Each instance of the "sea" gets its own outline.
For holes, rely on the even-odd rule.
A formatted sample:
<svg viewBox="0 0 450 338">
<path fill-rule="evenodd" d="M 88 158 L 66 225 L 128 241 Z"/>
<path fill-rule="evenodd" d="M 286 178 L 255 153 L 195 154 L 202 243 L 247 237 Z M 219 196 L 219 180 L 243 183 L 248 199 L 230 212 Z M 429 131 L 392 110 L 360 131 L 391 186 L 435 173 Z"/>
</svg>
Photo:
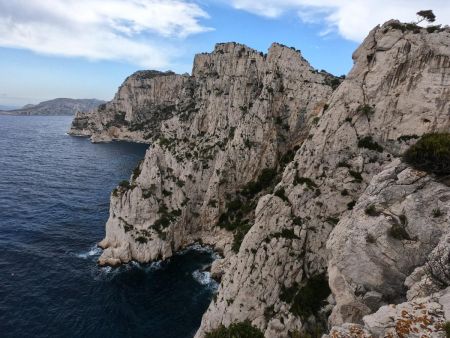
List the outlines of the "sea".
<svg viewBox="0 0 450 338">
<path fill-rule="evenodd" d="M 148 145 L 120 142 L 93 144 L 88 139 L 66 135 L 71 122 L 71 117 L 57 116 L 0 116 L 0 337 L 131 337 L 176 338 L 193 337 L 200 324 L 201 318 L 217 289 L 217 285 L 206 270 L 216 256 L 212 250 L 196 245 L 176 255 L 167 261 L 144 264 L 133 262 L 117 268 L 99 267 L 96 263 L 101 251 L 96 245 L 104 236 L 104 227 L 108 218 L 110 193 L 121 180 L 128 179 L 134 167 L 144 156 Z"/>
</svg>

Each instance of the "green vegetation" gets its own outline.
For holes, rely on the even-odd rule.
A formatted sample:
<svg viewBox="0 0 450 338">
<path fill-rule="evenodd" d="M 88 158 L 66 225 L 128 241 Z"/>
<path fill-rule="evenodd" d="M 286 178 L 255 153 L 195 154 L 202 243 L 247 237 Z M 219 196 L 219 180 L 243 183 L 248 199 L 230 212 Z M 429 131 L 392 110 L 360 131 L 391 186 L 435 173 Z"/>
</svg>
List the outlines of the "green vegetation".
<svg viewBox="0 0 450 338">
<path fill-rule="evenodd" d="M 239 252 L 240 247 L 245 236 L 250 229 L 251 225 L 247 223 L 243 223 L 238 225 L 235 231 L 232 245 L 232 249 L 235 253 Z"/>
<path fill-rule="evenodd" d="M 359 113 L 361 113 L 367 116 L 373 115 L 375 113 L 375 109 L 371 106 L 367 104 L 363 104 L 365 105 L 359 105 L 356 111 Z"/>
<path fill-rule="evenodd" d="M 205 338 L 264 338 L 264 334 L 260 330 L 255 327 L 251 325 L 251 322 L 247 320 L 247 321 L 231 324 L 228 328 L 222 325 L 218 328 L 210 332 L 206 333 Z"/>
<path fill-rule="evenodd" d="M 322 306 L 323 301 L 328 297 L 331 292 L 325 274 L 319 274 L 308 279 L 305 285 L 299 288 L 294 287 L 283 290 L 280 296 L 280 299 L 288 303 L 292 303 L 290 311 L 305 320 L 311 315 L 316 315 Z"/>
<path fill-rule="evenodd" d="M 393 220 L 393 224 L 391 228 L 389 230 L 389 235 L 394 238 L 398 240 L 411 240 L 411 238 L 406 230 L 407 223 L 407 219 L 405 215 L 400 215 L 399 217 L 399 221 Z"/>
<path fill-rule="evenodd" d="M 123 223 L 124 231 L 127 232 L 132 231 L 134 228 L 134 226 L 126 221 L 126 220 L 121 217 L 119 217 L 119 220 Z"/>
<path fill-rule="evenodd" d="M 277 172 L 276 168 L 266 168 L 264 169 L 263 169 L 257 181 L 253 181 L 248 183 L 242 190 L 242 194 L 248 197 L 251 197 L 255 195 L 264 189 L 268 187 L 269 187 L 273 180 L 276 176 Z"/>
<path fill-rule="evenodd" d="M 370 216 L 375 217 L 381 214 L 380 213 L 376 208 L 375 205 L 372 204 L 367 207 L 366 206 L 365 213 Z"/>
<path fill-rule="evenodd" d="M 349 202 L 347 205 L 347 209 L 349 210 L 353 210 L 354 207 L 356 203 L 356 201 L 352 200 L 354 201 Z"/>
<path fill-rule="evenodd" d="M 435 21 L 436 19 L 436 17 L 432 10 L 422 10 L 416 13 L 420 18 L 417 23 L 419 23 L 423 21 L 426 21 L 431 23 Z"/>
<path fill-rule="evenodd" d="M 362 182 L 363 179 L 361 173 L 351 170 L 349 170 L 349 174 L 355 179 L 355 181 L 359 183 Z"/>
<path fill-rule="evenodd" d="M 139 176 L 141 172 L 141 165 L 143 161 L 140 161 L 136 167 L 133 171 L 132 180 L 135 181 Z"/>
<path fill-rule="evenodd" d="M 414 23 L 407 23 L 405 24 L 397 22 L 392 22 L 389 26 L 390 28 L 395 29 L 401 30 L 403 32 L 407 31 L 411 31 L 414 33 L 419 33 L 421 28 L 421 27 Z"/>
<path fill-rule="evenodd" d="M 129 182 L 130 181 L 124 180 L 119 183 L 119 187 L 126 189 L 130 189 L 131 187 L 131 186 Z"/>
<path fill-rule="evenodd" d="M 288 229 L 284 228 L 281 232 L 277 232 L 271 235 L 270 238 L 275 238 L 296 239 L 300 239 L 295 233 L 293 229 Z"/>
<path fill-rule="evenodd" d="M 376 238 L 371 234 L 367 234 L 366 237 L 366 242 L 368 243 L 372 243 L 370 244 L 376 243 Z"/>
<path fill-rule="evenodd" d="M 317 188 L 317 184 L 312 180 L 310 178 L 304 177 L 300 177 L 297 175 L 296 174 L 293 184 L 296 185 L 300 184 L 304 184 L 306 185 L 308 189 L 313 190 L 313 188 Z"/>
<path fill-rule="evenodd" d="M 403 156 L 403 160 L 410 165 L 419 170 L 425 171 L 429 173 L 433 173 L 439 176 L 450 175 L 450 133 L 433 133 L 423 135 L 419 141 L 405 152 Z"/>
<path fill-rule="evenodd" d="M 285 194 L 285 189 L 282 187 L 283 188 L 279 188 L 274 194 L 276 196 L 280 198 L 284 201 L 289 203 L 289 200 Z"/>
<path fill-rule="evenodd" d="M 442 26 L 440 25 L 430 25 L 432 26 L 428 26 L 426 29 L 428 33 L 440 32 L 443 31 Z"/>
<path fill-rule="evenodd" d="M 443 215 L 442 211 L 438 208 L 436 208 L 432 210 L 433 217 L 436 218 L 441 217 Z"/>
<path fill-rule="evenodd" d="M 408 141 L 412 139 L 417 139 L 420 137 L 416 135 L 403 135 L 399 137 L 396 139 L 400 142 L 404 142 Z"/>
<path fill-rule="evenodd" d="M 337 167 L 342 167 L 351 168 L 351 166 L 344 160 L 340 161 L 337 165 Z"/>
<path fill-rule="evenodd" d="M 339 218 L 335 217 L 328 217 L 326 220 L 326 222 L 333 225 L 337 225 L 339 222 Z"/>
<path fill-rule="evenodd" d="M 448 321 L 444 323 L 443 326 L 443 331 L 445 332 L 446 336 L 446 338 L 450 338 L 450 321 Z"/>
<path fill-rule="evenodd" d="M 144 244 L 148 242 L 148 239 L 146 237 L 142 236 L 138 236 L 136 239 L 136 241 L 142 244 Z"/>
<path fill-rule="evenodd" d="M 379 152 L 383 152 L 383 147 L 378 144 L 377 142 L 373 141 L 372 136 L 365 136 L 365 137 L 359 140 L 358 143 L 358 147 L 361 148 L 365 148 Z"/>
</svg>

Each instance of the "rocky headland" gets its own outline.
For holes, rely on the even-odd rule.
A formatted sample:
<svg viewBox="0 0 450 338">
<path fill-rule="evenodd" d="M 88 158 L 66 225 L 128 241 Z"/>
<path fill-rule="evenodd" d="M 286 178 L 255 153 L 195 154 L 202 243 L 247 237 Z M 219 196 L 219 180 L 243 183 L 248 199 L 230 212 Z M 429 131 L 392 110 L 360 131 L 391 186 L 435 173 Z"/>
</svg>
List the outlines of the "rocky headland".
<svg viewBox="0 0 450 338">
<path fill-rule="evenodd" d="M 192 74 L 179 75 L 171 72 L 140 71 L 127 78 L 112 100 L 89 112 L 77 113 L 70 131 L 71 135 L 88 136 L 95 142 L 126 140 L 150 143 L 146 156 L 127 181 L 121 182 L 111 194 L 110 216 L 100 245 L 104 250 L 98 264 L 117 265 L 134 260 L 145 262 L 168 258 L 177 251 L 195 242 L 213 245 L 224 257 L 212 265 L 212 274 L 221 281 L 220 287 L 203 318 L 196 337 L 220 337 L 220 331 L 254 329 L 265 337 L 411 337 L 445 337 L 450 328 L 450 189 L 447 178 L 435 171 L 417 167 L 404 159 L 403 154 L 420 141 L 423 134 L 450 133 L 450 28 L 426 28 L 390 21 L 374 28 L 353 55 L 354 67 L 344 79 L 313 69 L 298 50 L 274 43 L 265 54 L 236 43 L 217 44 L 213 52 L 195 56 Z"/>
<path fill-rule="evenodd" d="M 74 116 L 78 112 L 87 112 L 96 109 L 97 107 L 105 102 L 101 100 L 93 99 L 80 99 L 60 98 L 44 101 L 38 104 L 29 104 L 19 109 L 5 110 L 0 110 L 0 115 L 29 116 Z"/>
</svg>

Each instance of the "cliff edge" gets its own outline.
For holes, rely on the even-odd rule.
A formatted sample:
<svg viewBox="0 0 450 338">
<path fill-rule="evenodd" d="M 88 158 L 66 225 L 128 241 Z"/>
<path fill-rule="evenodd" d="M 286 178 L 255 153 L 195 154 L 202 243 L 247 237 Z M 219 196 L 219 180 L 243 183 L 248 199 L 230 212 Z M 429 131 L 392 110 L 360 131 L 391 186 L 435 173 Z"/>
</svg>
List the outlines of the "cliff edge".
<svg viewBox="0 0 450 338">
<path fill-rule="evenodd" d="M 204 316 L 196 338 L 231 323 L 251 323 L 268 337 L 295 337 L 329 331 L 328 337 L 417 337 L 421 336 L 444 337 L 444 323 L 450 320 L 449 257 L 450 186 L 435 175 L 413 168 L 402 161 L 402 154 L 426 133 L 450 132 L 450 30 L 446 28 L 426 29 L 392 20 L 374 28 L 353 55 L 354 65 L 345 80 L 314 70 L 297 50 L 274 43 L 266 55 L 236 43 L 218 44 L 213 52 L 196 56 L 192 76 L 148 71 L 135 73 L 124 82 L 114 100 L 87 114 L 78 114 L 72 125 L 71 134 L 90 136 L 93 141 L 127 139 L 151 143 L 145 158 L 135 170 L 129 181 L 123 182 L 113 191 L 100 264 L 114 265 L 134 260 L 144 262 L 169 257 L 176 251 L 196 241 L 214 245 L 225 257 L 213 264 L 212 273 L 222 281 L 219 290 Z M 430 278 L 429 270 L 438 261 L 445 273 L 437 279 Z"/>
</svg>

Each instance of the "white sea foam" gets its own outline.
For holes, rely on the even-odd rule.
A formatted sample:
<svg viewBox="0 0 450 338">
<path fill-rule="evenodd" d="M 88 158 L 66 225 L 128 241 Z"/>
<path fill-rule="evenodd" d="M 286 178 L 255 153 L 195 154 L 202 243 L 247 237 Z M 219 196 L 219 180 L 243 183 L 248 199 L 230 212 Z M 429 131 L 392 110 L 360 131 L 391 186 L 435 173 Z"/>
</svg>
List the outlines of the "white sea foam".
<svg viewBox="0 0 450 338">
<path fill-rule="evenodd" d="M 95 256 L 100 255 L 100 254 L 102 250 L 103 249 L 99 248 L 96 244 L 89 249 L 89 251 L 81 253 L 76 255 L 79 258 L 86 259 L 92 256 Z"/>
<path fill-rule="evenodd" d="M 196 270 L 192 273 L 193 278 L 200 284 L 206 286 L 211 289 L 213 290 L 217 290 L 218 286 L 218 284 L 211 276 L 210 272 L 206 271 Z"/>
</svg>

